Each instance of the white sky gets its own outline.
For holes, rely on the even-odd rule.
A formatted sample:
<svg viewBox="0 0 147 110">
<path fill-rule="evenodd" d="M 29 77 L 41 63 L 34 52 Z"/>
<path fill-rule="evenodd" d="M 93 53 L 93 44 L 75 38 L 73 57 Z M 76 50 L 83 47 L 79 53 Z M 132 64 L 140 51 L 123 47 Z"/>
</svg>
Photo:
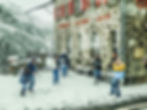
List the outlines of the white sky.
<svg viewBox="0 0 147 110">
<path fill-rule="evenodd" d="M 38 19 L 42 21 L 41 23 L 44 23 L 46 25 L 53 25 L 54 21 L 53 12 L 53 5 L 50 5 L 48 8 L 44 9 L 38 10 L 30 14 L 36 17 L 36 19 Z M 17 5 L 22 8 L 22 10 L 26 11 L 27 10 L 39 5 L 40 4 L 47 2 L 47 0 L 7 0 L 9 3 L 9 1 L 16 4 Z"/>
</svg>

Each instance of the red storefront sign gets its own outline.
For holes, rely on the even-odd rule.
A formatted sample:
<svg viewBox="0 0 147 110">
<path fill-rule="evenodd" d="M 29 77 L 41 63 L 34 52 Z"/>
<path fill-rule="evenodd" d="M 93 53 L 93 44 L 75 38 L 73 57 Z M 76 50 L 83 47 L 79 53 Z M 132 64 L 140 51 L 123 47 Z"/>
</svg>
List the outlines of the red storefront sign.
<svg viewBox="0 0 147 110">
<path fill-rule="evenodd" d="M 61 25 L 60 23 L 59 28 L 63 28 L 61 29 L 66 28 L 67 28 L 71 25 L 68 23 L 64 23 L 62 24 Z"/>
<path fill-rule="evenodd" d="M 99 22 L 110 19 L 111 18 L 111 14 L 109 13 L 106 14 L 98 17 L 95 19 Z"/>
<path fill-rule="evenodd" d="M 70 15 L 74 14 L 74 10 L 75 12 L 74 7 L 74 0 L 70 0 L 70 2 L 68 4 L 68 11 L 69 15 Z"/>
<path fill-rule="evenodd" d="M 76 22 L 76 25 L 80 25 L 87 24 L 89 21 L 89 19 L 85 18 L 83 19 L 82 19 Z"/>
<path fill-rule="evenodd" d="M 81 7 L 82 11 L 86 11 L 90 6 L 90 0 L 81 0 Z"/>
<path fill-rule="evenodd" d="M 63 5 L 59 7 L 58 10 L 58 14 L 59 18 L 66 16 L 65 15 L 65 6 Z"/>
<path fill-rule="evenodd" d="M 140 8 L 147 8 L 147 0 L 136 0 L 137 6 Z"/>
<path fill-rule="evenodd" d="M 98 7 L 104 4 L 107 4 L 108 2 L 108 0 L 96 0 L 96 6 L 98 6 Z"/>
</svg>

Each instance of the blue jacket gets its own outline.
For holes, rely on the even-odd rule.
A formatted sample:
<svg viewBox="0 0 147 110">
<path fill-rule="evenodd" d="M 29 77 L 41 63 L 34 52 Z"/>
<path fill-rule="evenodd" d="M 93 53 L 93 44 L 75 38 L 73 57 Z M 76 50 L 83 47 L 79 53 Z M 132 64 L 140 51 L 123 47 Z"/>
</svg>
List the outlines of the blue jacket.
<svg viewBox="0 0 147 110">
<path fill-rule="evenodd" d="M 26 75 L 30 75 L 35 73 L 36 69 L 36 68 L 35 64 L 31 63 L 30 63 L 27 65 L 26 66 L 24 70 L 24 74 Z"/>
</svg>

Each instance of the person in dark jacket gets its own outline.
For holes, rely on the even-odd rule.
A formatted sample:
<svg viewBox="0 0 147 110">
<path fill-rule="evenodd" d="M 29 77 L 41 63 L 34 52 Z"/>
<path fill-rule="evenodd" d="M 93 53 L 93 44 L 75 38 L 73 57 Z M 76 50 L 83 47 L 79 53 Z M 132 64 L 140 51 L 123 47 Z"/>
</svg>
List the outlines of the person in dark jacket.
<svg viewBox="0 0 147 110">
<path fill-rule="evenodd" d="M 94 76 L 96 80 L 96 82 L 101 79 L 101 75 L 102 67 L 102 62 L 100 57 L 98 56 L 96 56 L 95 60 L 93 66 L 94 64 Z"/>
<path fill-rule="evenodd" d="M 33 92 L 35 83 L 35 72 L 36 70 L 35 59 L 31 59 L 33 60 L 25 66 L 23 73 L 21 77 L 21 80 L 20 81 L 22 85 L 21 94 L 21 96 L 25 96 L 26 94 L 27 89 L 31 92 Z"/>
<path fill-rule="evenodd" d="M 64 77 L 66 77 L 68 75 L 68 71 L 70 66 L 70 60 L 67 54 L 64 54 L 60 56 L 60 65 L 61 71 Z"/>
</svg>

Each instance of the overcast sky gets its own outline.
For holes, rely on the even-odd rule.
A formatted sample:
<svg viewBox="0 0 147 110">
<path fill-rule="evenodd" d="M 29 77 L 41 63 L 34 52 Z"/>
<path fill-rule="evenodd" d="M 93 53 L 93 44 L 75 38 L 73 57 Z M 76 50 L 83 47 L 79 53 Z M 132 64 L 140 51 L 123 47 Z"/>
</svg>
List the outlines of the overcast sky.
<svg viewBox="0 0 147 110">
<path fill-rule="evenodd" d="M 40 19 L 42 22 L 43 23 L 51 25 L 53 25 L 54 21 L 53 14 L 53 5 L 51 5 L 45 9 L 43 9 L 35 11 L 32 13 L 30 14 L 36 17 L 36 19 Z M 14 3 L 22 8 L 23 12 L 24 11 L 28 10 L 34 7 L 39 5 L 40 4 L 47 2 L 47 0 L 7 0 L 9 3 L 9 1 Z"/>
</svg>

